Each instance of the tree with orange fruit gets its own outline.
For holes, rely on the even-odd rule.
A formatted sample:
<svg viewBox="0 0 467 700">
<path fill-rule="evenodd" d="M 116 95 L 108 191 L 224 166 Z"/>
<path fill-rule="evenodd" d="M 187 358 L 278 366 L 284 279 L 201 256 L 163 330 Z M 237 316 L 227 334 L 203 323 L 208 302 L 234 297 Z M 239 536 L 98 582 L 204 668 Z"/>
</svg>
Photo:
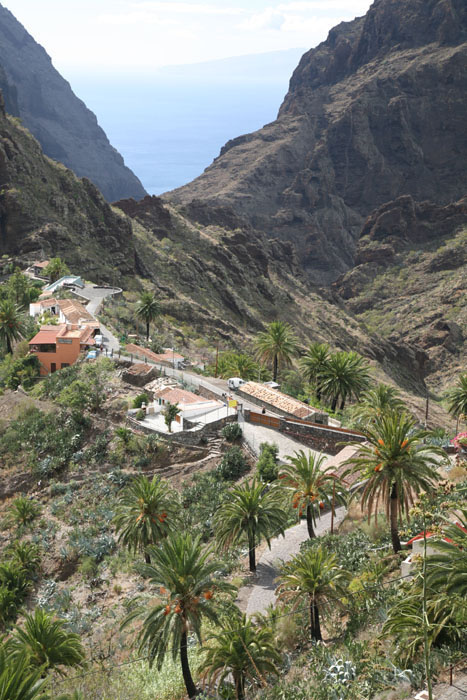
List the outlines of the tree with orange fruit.
<svg viewBox="0 0 467 700">
<path fill-rule="evenodd" d="M 326 506 L 332 507 L 333 489 L 334 487 L 335 502 L 341 504 L 345 503 L 345 497 L 341 481 L 331 473 L 333 469 L 323 467 L 326 457 L 321 454 L 317 454 L 310 451 L 307 456 L 304 451 L 295 451 L 294 456 L 285 457 L 290 463 L 281 467 L 279 478 L 284 486 L 291 492 L 293 509 L 297 509 L 300 518 L 305 511 L 307 522 L 308 532 L 310 539 L 315 537 L 314 527 L 317 519 Z"/>
<path fill-rule="evenodd" d="M 139 649 L 141 653 L 147 653 L 151 665 L 155 663 L 157 668 L 161 668 L 166 654 L 170 648 L 174 661 L 179 655 L 186 689 L 190 699 L 196 697 L 197 689 L 192 677 L 188 657 L 188 633 L 193 633 L 201 643 L 201 623 L 204 618 L 217 624 L 219 620 L 219 613 L 228 603 L 219 595 L 223 592 L 235 591 L 234 586 L 215 576 L 220 567 L 219 562 L 212 558 L 212 548 L 203 548 L 200 537 L 194 538 L 189 534 L 171 534 L 157 547 L 150 547 L 152 564 L 144 566 L 142 571 L 157 590 L 158 601 L 148 611 L 146 607 L 136 609 L 128 615 L 122 624 L 124 628 L 137 618 L 142 618 L 142 625 L 139 631 Z"/>
<path fill-rule="evenodd" d="M 375 418 L 373 423 L 368 425 L 365 432 L 367 440 L 364 444 L 357 444 L 358 450 L 347 463 L 349 467 L 344 475 L 351 473 L 360 473 L 365 484 L 361 495 L 361 508 L 368 508 L 368 520 L 373 514 L 376 520 L 379 506 L 384 506 L 390 525 L 392 543 L 395 554 L 401 549 L 397 520 L 404 513 L 408 515 L 409 510 L 419 493 L 432 490 L 434 484 L 439 478 L 437 468 L 442 461 L 447 460 L 443 449 L 422 442 L 429 435 L 429 431 L 416 429 L 413 419 L 405 412 L 391 411 Z"/>
<path fill-rule="evenodd" d="M 117 506 L 114 521 L 119 540 L 133 552 L 143 551 L 146 563 L 150 563 L 150 555 L 147 550 L 148 546 L 158 542 L 168 534 L 169 528 L 174 522 L 177 509 L 177 496 L 168 483 L 156 476 L 150 481 L 145 475 L 139 475 L 122 491 Z"/>
</svg>

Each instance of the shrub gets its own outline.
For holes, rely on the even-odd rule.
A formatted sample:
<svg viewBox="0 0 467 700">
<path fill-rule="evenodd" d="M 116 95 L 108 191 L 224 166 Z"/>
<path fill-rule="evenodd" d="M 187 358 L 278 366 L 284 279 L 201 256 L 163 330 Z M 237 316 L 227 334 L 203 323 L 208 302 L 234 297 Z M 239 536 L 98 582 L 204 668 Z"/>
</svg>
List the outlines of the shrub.
<svg viewBox="0 0 467 700">
<path fill-rule="evenodd" d="M 145 419 L 146 415 L 145 411 L 143 409 L 139 409 L 135 415 L 135 419 L 139 421 L 141 421 Z"/>
<path fill-rule="evenodd" d="M 275 444 L 265 442 L 260 444 L 260 455 L 257 464 L 257 470 L 260 477 L 263 481 L 271 482 L 277 479 L 278 475 L 278 460 L 277 458 L 279 450 L 278 446 Z"/>
<path fill-rule="evenodd" d="M 36 502 L 25 497 L 21 496 L 15 499 L 12 503 L 9 510 L 9 518 L 13 523 L 19 527 L 24 526 L 32 522 L 40 514 L 41 510 L 40 505 Z"/>
<path fill-rule="evenodd" d="M 238 423 L 234 422 L 235 423 L 229 423 L 224 426 L 221 432 L 222 436 L 229 442 L 233 442 L 238 439 L 242 436 L 242 429 Z"/>
<path fill-rule="evenodd" d="M 39 567 L 41 559 L 40 550 L 38 545 L 27 541 L 17 541 L 12 546 L 10 550 L 12 561 L 31 575 L 37 571 Z"/>
<path fill-rule="evenodd" d="M 142 393 L 135 397 L 133 401 L 133 408 L 141 408 L 143 403 L 148 404 L 149 400 L 148 396 L 146 393 Z"/>
<path fill-rule="evenodd" d="M 5 627 L 10 623 L 15 621 L 21 606 L 31 586 L 31 582 L 26 571 L 16 562 L 10 560 L 0 564 L 0 626 Z"/>
<path fill-rule="evenodd" d="M 236 446 L 234 446 L 225 453 L 216 471 L 220 478 L 231 481 L 235 481 L 248 471 L 249 468 L 245 458 L 240 448 Z"/>
</svg>

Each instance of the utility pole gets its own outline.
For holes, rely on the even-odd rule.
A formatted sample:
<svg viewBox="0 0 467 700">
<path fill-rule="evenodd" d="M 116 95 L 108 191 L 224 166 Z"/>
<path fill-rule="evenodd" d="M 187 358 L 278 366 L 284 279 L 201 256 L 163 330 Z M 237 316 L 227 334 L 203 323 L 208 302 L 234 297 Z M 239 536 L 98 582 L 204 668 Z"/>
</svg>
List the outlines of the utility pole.
<svg viewBox="0 0 467 700">
<path fill-rule="evenodd" d="M 428 693 L 428 700 L 433 700 L 431 669 L 430 654 L 430 648 L 428 640 L 428 629 L 427 606 L 426 568 L 427 547 L 426 526 L 426 514 L 424 510 L 424 548 L 422 574 L 423 578 L 423 591 L 422 610 L 423 622 L 424 644 L 425 670 Z"/>
<path fill-rule="evenodd" d="M 427 389 L 426 391 L 426 400 L 425 419 L 425 428 L 427 427 L 429 411 L 429 394 Z"/>
<path fill-rule="evenodd" d="M 216 355 L 215 374 L 215 378 L 217 378 L 218 374 L 218 367 L 219 349 L 219 345 L 217 342 L 216 349 Z"/>
<path fill-rule="evenodd" d="M 334 476 L 333 483 L 332 506 L 331 513 L 331 520 L 330 533 L 333 534 L 334 532 L 334 518 L 335 498 L 335 484 L 336 480 Z"/>
</svg>

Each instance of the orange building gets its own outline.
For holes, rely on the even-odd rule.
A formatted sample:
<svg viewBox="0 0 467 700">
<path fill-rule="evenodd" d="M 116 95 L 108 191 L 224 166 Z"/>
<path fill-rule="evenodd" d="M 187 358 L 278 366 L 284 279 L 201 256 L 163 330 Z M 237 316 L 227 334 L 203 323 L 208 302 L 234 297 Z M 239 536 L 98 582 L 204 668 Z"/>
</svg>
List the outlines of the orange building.
<svg viewBox="0 0 467 700">
<path fill-rule="evenodd" d="M 40 330 L 29 343 L 29 350 L 37 356 L 40 363 L 40 374 L 44 376 L 57 370 L 74 364 L 82 354 L 95 344 L 93 334 L 95 328 L 90 325 L 81 327 L 76 324 L 63 324 L 54 326 L 42 326 Z"/>
</svg>

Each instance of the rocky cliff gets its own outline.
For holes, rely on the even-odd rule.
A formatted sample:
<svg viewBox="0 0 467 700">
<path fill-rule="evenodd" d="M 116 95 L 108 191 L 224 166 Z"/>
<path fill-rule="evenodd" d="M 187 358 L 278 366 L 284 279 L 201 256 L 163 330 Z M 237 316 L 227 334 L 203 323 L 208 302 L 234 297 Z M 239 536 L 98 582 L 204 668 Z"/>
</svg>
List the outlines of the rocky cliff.
<svg viewBox="0 0 467 700">
<path fill-rule="evenodd" d="M 172 201 L 187 204 L 194 199 L 232 207 L 236 213 L 246 218 L 254 229 L 295 243 L 308 278 L 315 283 L 328 284 L 354 265 L 358 238 L 367 216 L 376 208 L 403 195 L 444 205 L 464 196 L 467 171 L 467 133 L 464 122 L 467 111 L 467 6 L 464 0 L 375 0 L 366 16 L 334 27 L 325 42 L 304 55 L 293 75 L 277 120 L 256 132 L 229 141 L 217 159 L 198 179 L 166 196 Z"/>
<path fill-rule="evenodd" d="M 131 196 L 139 199 L 145 195 L 144 189 L 137 177 L 124 163 L 123 158 L 110 144 L 103 130 L 99 127 L 96 117 L 74 94 L 68 82 L 57 72 L 45 50 L 37 43 L 7 9 L 0 5 L 0 88 L 3 92 L 7 111 L 16 116 L 20 116 L 25 126 L 36 136 L 46 155 L 64 164 L 80 176 L 86 176 L 97 185 L 108 201 Z"/>
<path fill-rule="evenodd" d="M 80 270 L 94 280 L 114 281 L 123 275 L 135 273 L 135 259 L 131 225 L 128 219 L 110 206 L 90 180 L 77 178 L 72 171 L 46 157 L 36 139 L 20 124 L 18 119 L 6 114 L 0 92 L 0 254 L 10 254 L 30 260 L 38 256 L 62 255 L 73 269 Z"/>
</svg>

